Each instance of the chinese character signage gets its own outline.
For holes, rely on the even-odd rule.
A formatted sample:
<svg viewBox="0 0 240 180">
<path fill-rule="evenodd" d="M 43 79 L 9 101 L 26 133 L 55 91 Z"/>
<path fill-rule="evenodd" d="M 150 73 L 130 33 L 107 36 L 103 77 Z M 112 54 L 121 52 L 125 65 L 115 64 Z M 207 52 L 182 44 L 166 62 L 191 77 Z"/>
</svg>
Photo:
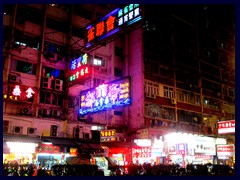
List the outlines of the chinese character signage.
<svg viewBox="0 0 240 180">
<path fill-rule="evenodd" d="M 57 154 L 61 152 L 60 149 L 60 147 L 58 146 L 56 146 L 48 144 L 42 144 L 41 146 L 41 150 L 37 153 L 44 153 Z"/>
<path fill-rule="evenodd" d="M 111 82 L 106 84 L 102 84 L 94 88 L 84 91 L 83 90 L 80 94 L 80 105 L 79 114 L 84 115 L 88 113 L 93 113 L 104 110 L 123 106 L 132 104 L 131 103 L 130 86 L 130 77 L 125 77 L 125 78 Z"/>
<path fill-rule="evenodd" d="M 230 120 L 226 121 L 219 121 L 217 124 L 218 130 L 218 134 L 234 133 L 235 133 L 235 120 Z"/>
<path fill-rule="evenodd" d="M 117 8 L 106 15 L 100 19 L 99 19 L 97 23 L 93 24 L 87 26 L 86 31 L 85 47 L 88 48 L 92 47 L 94 45 L 102 43 L 103 40 L 107 41 L 107 38 L 113 35 L 118 33 L 126 28 L 142 19 L 141 10 L 141 8 L 139 4 L 129 4 L 131 5 L 127 5 L 122 8 Z"/>
<path fill-rule="evenodd" d="M 220 156 L 234 156 L 235 152 L 235 148 L 233 144 L 230 144 L 226 145 L 217 145 L 217 155 Z"/>
<path fill-rule="evenodd" d="M 181 143 L 177 144 L 176 148 L 177 154 L 185 155 L 187 153 L 188 147 L 187 143 Z"/>
<path fill-rule="evenodd" d="M 137 148 L 132 148 L 132 157 L 135 158 L 147 158 L 151 157 L 151 147 L 135 147 Z"/>
<path fill-rule="evenodd" d="M 68 81 L 70 84 L 71 85 L 78 83 L 82 83 L 87 79 L 91 77 L 91 69 L 89 65 L 90 59 L 89 55 L 87 54 L 85 54 L 77 58 L 70 61 L 70 70 L 68 72 Z"/>
<path fill-rule="evenodd" d="M 116 141 L 116 135 L 115 137 L 116 133 L 114 129 L 112 130 L 104 130 L 100 131 L 100 142 L 107 142 Z"/>
<path fill-rule="evenodd" d="M 16 100 L 27 101 L 34 96 L 32 95 L 35 94 L 35 90 L 34 92 L 33 88 L 24 86 L 17 85 L 15 86 L 14 86 L 11 92 L 7 92 L 9 93 L 3 95 L 4 99 Z M 10 89 L 13 87 L 9 88 Z"/>
</svg>

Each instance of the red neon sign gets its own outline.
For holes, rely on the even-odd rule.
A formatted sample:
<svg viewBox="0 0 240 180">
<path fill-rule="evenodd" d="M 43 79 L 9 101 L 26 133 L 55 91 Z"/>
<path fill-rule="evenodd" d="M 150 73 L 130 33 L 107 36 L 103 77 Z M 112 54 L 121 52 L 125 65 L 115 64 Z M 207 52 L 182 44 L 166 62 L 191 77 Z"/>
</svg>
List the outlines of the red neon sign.
<svg viewBox="0 0 240 180">
<path fill-rule="evenodd" d="M 139 158 L 142 157 L 151 157 L 151 147 L 139 147 L 135 148 L 132 148 L 132 156 L 135 157 Z"/>
<path fill-rule="evenodd" d="M 16 85 L 14 89 L 13 90 L 12 94 L 15 96 L 20 96 L 21 94 L 22 93 L 19 85 Z M 31 98 L 35 92 L 33 90 L 30 86 L 26 91 L 27 94 L 26 95 L 27 98 Z"/>
</svg>

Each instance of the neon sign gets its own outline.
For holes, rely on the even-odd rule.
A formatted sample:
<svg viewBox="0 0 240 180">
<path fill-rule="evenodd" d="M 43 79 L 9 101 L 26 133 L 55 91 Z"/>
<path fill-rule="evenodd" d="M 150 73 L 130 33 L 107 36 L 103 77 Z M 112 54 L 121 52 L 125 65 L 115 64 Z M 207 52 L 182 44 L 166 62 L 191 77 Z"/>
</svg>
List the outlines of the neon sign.
<svg viewBox="0 0 240 180">
<path fill-rule="evenodd" d="M 102 84 L 95 88 L 84 91 L 81 92 L 80 97 L 80 105 L 79 114 L 84 115 L 88 113 L 93 113 L 104 110 L 113 108 L 127 105 L 131 104 L 130 87 L 130 79 L 131 78 L 127 77 L 120 80 L 118 80 L 111 82 L 107 84 Z"/>
<path fill-rule="evenodd" d="M 129 26 L 142 19 L 141 13 L 141 9 L 139 4 L 131 4 L 121 8 L 117 8 L 106 15 L 100 19 L 97 23 L 87 26 L 86 31 L 85 47 L 88 48 L 96 44 L 110 36 L 119 32 L 128 26 Z"/>
<path fill-rule="evenodd" d="M 70 71 L 69 82 L 77 81 L 82 80 L 82 81 L 86 79 L 86 78 L 90 76 L 91 72 L 91 69 L 87 66 L 89 61 L 89 56 L 86 54 L 85 54 L 81 56 L 76 59 L 70 61 Z"/>
<path fill-rule="evenodd" d="M 132 148 L 132 156 L 136 158 L 142 158 L 151 157 L 151 147 L 135 147 L 137 148 Z"/>
<path fill-rule="evenodd" d="M 100 142 L 105 142 L 116 141 L 116 136 L 115 138 L 116 133 L 115 129 L 111 130 L 104 130 L 100 131 Z"/>
<path fill-rule="evenodd" d="M 21 91 L 19 85 L 16 85 L 14 89 L 13 90 L 12 94 L 15 96 L 20 96 L 21 95 Z M 31 95 L 35 93 L 31 87 L 29 87 L 26 91 L 27 94 L 26 95 L 27 98 L 31 98 L 33 96 Z"/>
</svg>

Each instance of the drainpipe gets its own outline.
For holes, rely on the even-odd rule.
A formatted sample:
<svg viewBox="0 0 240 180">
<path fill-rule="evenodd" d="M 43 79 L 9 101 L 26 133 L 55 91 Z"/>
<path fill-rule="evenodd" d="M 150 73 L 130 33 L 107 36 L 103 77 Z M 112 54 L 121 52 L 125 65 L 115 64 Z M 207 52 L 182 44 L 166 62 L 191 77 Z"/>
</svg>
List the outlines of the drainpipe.
<svg viewBox="0 0 240 180">
<path fill-rule="evenodd" d="M 36 99 L 35 97 L 34 105 L 35 109 L 34 113 L 35 111 L 35 117 L 39 117 L 38 116 L 39 105 L 38 105 L 40 101 L 40 89 L 41 83 L 42 67 L 42 63 L 44 47 L 44 39 L 46 27 L 47 8 L 48 5 L 46 4 L 44 8 L 45 8 L 44 17 L 43 21 L 42 32 L 41 36 L 42 36 L 39 52 L 39 66 L 38 71 L 36 77 L 36 86 L 38 90 L 37 97 Z"/>
</svg>

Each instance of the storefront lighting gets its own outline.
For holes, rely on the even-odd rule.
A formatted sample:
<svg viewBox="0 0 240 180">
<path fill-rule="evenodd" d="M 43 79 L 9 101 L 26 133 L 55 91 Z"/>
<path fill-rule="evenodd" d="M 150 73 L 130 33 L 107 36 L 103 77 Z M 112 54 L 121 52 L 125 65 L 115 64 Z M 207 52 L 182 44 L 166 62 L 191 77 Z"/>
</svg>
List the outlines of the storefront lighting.
<svg viewBox="0 0 240 180">
<path fill-rule="evenodd" d="M 139 146 L 144 147 L 151 146 L 151 139 L 135 139 L 134 142 L 135 143 Z"/>
<path fill-rule="evenodd" d="M 98 130 L 98 126 L 92 126 L 92 128 L 90 129 L 94 130 Z"/>
<path fill-rule="evenodd" d="M 7 146 L 10 148 L 10 152 L 15 153 L 35 153 L 35 149 L 36 145 L 35 143 L 30 143 L 14 142 L 6 142 Z"/>
<path fill-rule="evenodd" d="M 64 154 L 58 154 L 44 153 L 39 153 L 39 156 L 62 156 Z"/>
<path fill-rule="evenodd" d="M 41 144 L 52 145 L 52 142 L 44 142 Z"/>
<path fill-rule="evenodd" d="M 227 143 L 226 139 L 222 138 L 216 138 L 216 143 L 215 141 L 216 146 L 218 144 L 227 144 Z"/>
<path fill-rule="evenodd" d="M 112 154 L 112 157 L 114 157 L 120 158 L 124 155 L 120 154 Z"/>
</svg>

